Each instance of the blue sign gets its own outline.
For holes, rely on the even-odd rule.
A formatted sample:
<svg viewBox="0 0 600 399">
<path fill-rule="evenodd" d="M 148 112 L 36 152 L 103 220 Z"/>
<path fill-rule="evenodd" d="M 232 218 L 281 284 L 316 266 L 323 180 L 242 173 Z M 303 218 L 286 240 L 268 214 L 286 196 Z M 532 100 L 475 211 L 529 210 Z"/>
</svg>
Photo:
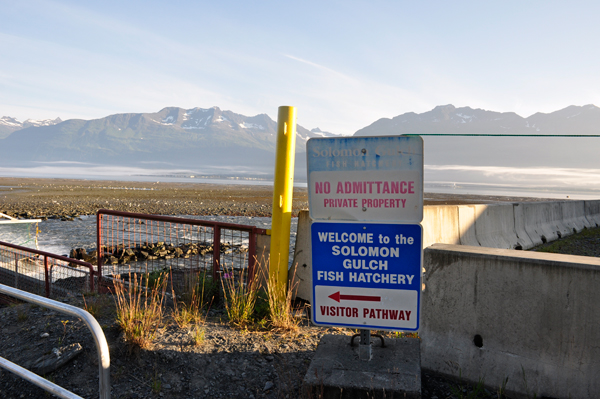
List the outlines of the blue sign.
<svg viewBox="0 0 600 399">
<path fill-rule="evenodd" d="M 394 224 L 313 222 L 311 226 L 313 296 L 312 306 L 313 322 L 317 325 L 324 325 L 363 329 L 394 330 L 415 331 L 419 329 L 421 293 L 422 247 L 422 228 L 420 224 Z"/>
</svg>

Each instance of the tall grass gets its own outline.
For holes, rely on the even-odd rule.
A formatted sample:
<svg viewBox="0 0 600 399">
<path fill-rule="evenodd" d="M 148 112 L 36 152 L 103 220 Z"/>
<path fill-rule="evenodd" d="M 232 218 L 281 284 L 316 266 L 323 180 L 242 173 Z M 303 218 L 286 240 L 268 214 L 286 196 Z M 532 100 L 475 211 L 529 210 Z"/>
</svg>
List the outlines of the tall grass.
<svg viewBox="0 0 600 399">
<path fill-rule="evenodd" d="M 129 284 L 127 288 L 119 275 L 114 282 L 116 308 L 116 319 L 117 323 L 125 333 L 125 341 L 133 345 L 143 348 L 148 347 L 154 339 L 163 319 L 165 294 L 168 281 L 168 273 L 162 273 L 148 285 L 143 283 L 149 280 L 142 275 L 129 273 Z"/>
<path fill-rule="evenodd" d="M 295 317 L 295 312 L 293 308 L 292 299 L 297 288 L 298 284 L 293 277 L 289 284 L 282 284 L 278 285 L 267 277 L 267 291 L 269 306 L 269 320 L 271 329 L 280 332 L 296 332 L 299 328 L 300 320 Z M 266 264 L 261 270 L 268 270 L 270 261 L 263 259 Z M 288 271 L 295 277 L 295 267 Z"/>
<path fill-rule="evenodd" d="M 174 307 L 172 315 L 174 320 L 179 327 L 185 328 L 192 324 L 203 324 L 205 320 L 207 312 L 218 293 L 218 290 L 215 294 L 214 284 L 211 278 L 207 278 L 207 270 L 196 273 L 189 273 L 184 276 L 184 282 L 182 290 L 178 296 L 176 293 L 172 283 L 171 287 Z"/>
<path fill-rule="evenodd" d="M 224 304 L 230 323 L 239 328 L 244 328 L 251 324 L 257 297 L 257 279 L 255 278 L 251 281 L 247 283 L 247 277 L 244 269 L 240 269 L 237 277 L 232 266 L 229 270 L 225 264 L 223 268 L 224 272 L 221 279 L 223 288 Z"/>
<path fill-rule="evenodd" d="M 299 329 L 300 319 L 296 318 L 292 299 L 298 284 L 293 279 L 289 288 L 286 284 L 278 286 L 268 278 L 268 271 L 270 263 L 268 256 L 257 261 L 257 276 L 250 282 L 246 282 L 246 275 L 247 271 L 243 269 L 239 270 L 239 275 L 235 277 L 233 268 L 224 267 L 222 282 L 226 310 L 230 323 L 240 328 L 245 328 L 257 321 L 259 328 L 266 328 L 278 332 L 294 332 Z M 295 275 L 295 268 L 289 271 Z M 264 282 L 265 288 L 260 284 Z"/>
</svg>

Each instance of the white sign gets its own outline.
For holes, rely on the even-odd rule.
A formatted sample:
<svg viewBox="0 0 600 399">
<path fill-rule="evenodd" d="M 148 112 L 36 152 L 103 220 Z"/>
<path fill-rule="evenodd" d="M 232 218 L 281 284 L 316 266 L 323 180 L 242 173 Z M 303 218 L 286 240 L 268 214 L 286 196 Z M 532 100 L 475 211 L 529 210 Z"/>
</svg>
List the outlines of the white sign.
<svg viewBox="0 0 600 399">
<path fill-rule="evenodd" d="M 344 325 L 356 328 L 365 328 L 399 330 L 416 330 L 418 325 L 419 296 L 417 290 L 383 289 L 315 285 L 315 300 L 314 319 L 316 324 L 335 325 Z"/>
<path fill-rule="evenodd" d="M 388 222 L 419 223 L 423 216 L 423 142 L 419 136 L 387 136 L 385 137 L 353 137 L 310 139 L 307 144 L 308 184 L 310 217 L 315 220 L 382 221 Z"/>
</svg>

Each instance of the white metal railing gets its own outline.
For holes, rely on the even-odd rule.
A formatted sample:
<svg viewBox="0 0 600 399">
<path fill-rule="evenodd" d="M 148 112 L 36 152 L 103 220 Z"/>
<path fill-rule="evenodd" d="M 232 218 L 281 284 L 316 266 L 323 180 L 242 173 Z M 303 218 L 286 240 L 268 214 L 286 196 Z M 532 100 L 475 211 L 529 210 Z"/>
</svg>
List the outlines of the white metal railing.
<svg viewBox="0 0 600 399">
<path fill-rule="evenodd" d="M 4 294 L 60 312 L 81 318 L 89 328 L 94 338 L 98 353 L 99 373 L 99 399 L 110 399 L 110 358 L 108 345 L 104 334 L 97 320 L 88 312 L 83 309 L 46 298 L 0 284 L 0 293 Z M 12 372 L 51 393 L 59 397 L 67 399 L 81 399 L 81 397 L 41 377 L 34 373 L 0 357 L 0 366 Z"/>
</svg>

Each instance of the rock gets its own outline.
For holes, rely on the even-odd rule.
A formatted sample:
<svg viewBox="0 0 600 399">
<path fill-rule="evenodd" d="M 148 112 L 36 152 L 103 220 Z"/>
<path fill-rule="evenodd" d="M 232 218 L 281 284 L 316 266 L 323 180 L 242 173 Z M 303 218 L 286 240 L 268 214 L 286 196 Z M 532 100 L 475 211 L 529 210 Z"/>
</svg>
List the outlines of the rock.
<svg viewBox="0 0 600 399">
<path fill-rule="evenodd" d="M 41 357 L 36 360 L 28 367 L 34 372 L 40 375 L 47 374 L 61 367 L 83 352 L 83 347 L 78 342 L 70 345 L 59 348 L 54 348 L 52 352 Z"/>
<path fill-rule="evenodd" d="M 267 391 L 273 388 L 274 386 L 273 382 L 269 381 L 267 381 L 263 390 L 263 391 Z"/>
<path fill-rule="evenodd" d="M 75 248 L 70 251 L 69 257 L 74 259 L 78 259 L 81 260 L 88 256 L 85 248 Z"/>
<path fill-rule="evenodd" d="M 45 332 L 40 335 L 41 338 L 45 338 L 49 337 L 49 333 Z"/>
</svg>

